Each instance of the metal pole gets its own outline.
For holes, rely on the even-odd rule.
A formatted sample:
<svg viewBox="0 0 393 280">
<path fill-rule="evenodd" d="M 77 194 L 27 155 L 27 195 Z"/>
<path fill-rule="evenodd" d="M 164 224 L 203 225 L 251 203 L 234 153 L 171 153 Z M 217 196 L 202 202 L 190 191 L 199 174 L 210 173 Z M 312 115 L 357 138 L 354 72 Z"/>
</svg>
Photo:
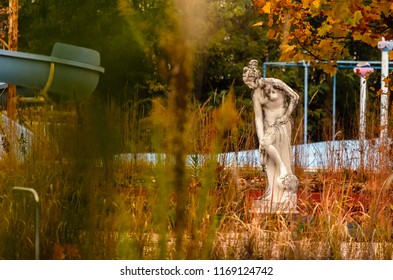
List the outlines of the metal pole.
<svg viewBox="0 0 393 280">
<path fill-rule="evenodd" d="M 378 42 L 378 48 L 381 52 L 381 89 L 382 93 L 381 94 L 380 117 L 380 124 L 381 128 L 380 135 L 381 145 L 387 144 L 386 143 L 388 135 L 388 101 L 389 103 L 388 96 L 388 85 L 385 81 L 386 78 L 388 78 L 389 64 L 389 51 L 393 50 L 393 41 L 387 41 L 382 36 L 382 40 Z"/>
<path fill-rule="evenodd" d="M 366 130 L 366 120 L 365 116 L 366 104 L 367 81 L 362 75 L 360 78 L 360 108 L 359 127 L 359 140 L 361 140 L 361 141 L 365 140 Z"/>
<path fill-rule="evenodd" d="M 359 62 L 353 70 L 360 78 L 360 97 L 359 127 L 359 140 L 360 162 L 360 168 L 362 172 L 364 169 L 364 164 L 365 160 L 364 155 L 365 148 L 366 130 L 366 109 L 367 87 L 367 81 L 368 77 L 375 69 L 367 62 Z"/>
<path fill-rule="evenodd" d="M 332 113 L 332 141 L 336 140 L 335 139 L 336 133 L 335 129 L 336 123 L 336 81 L 337 79 L 336 74 L 334 74 L 333 79 L 333 90 Z"/>
<path fill-rule="evenodd" d="M 39 260 L 39 197 L 37 193 L 34 189 L 30 188 L 20 187 L 15 187 L 14 186 L 13 191 L 17 191 L 26 192 L 32 193 L 35 201 L 36 206 L 35 215 L 35 259 L 38 260 Z"/>
<path fill-rule="evenodd" d="M 381 64 L 381 87 L 382 93 L 381 93 L 380 116 L 380 127 L 381 125 L 380 138 L 381 142 L 383 143 L 387 140 L 388 134 L 388 85 L 385 81 L 385 80 L 388 76 L 389 60 L 389 52 L 384 50 L 380 53 L 382 53 Z"/>
<path fill-rule="evenodd" d="M 308 132 L 307 133 L 308 121 L 308 63 L 307 65 L 305 61 L 304 63 L 304 140 L 304 144 L 307 144 Z"/>
</svg>

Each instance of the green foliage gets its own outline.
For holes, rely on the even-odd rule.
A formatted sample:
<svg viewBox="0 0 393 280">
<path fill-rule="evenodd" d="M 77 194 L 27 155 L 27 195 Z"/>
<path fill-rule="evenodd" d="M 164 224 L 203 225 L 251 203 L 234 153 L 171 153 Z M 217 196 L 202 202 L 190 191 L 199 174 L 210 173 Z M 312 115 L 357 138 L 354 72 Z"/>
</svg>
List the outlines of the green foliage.
<svg viewBox="0 0 393 280">
<path fill-rule="evenodd" d="M 98 50 L 102 57 L 102 64 L 106 69 L 105 75 L 101 77 L 99 87 L 102 96 L 108 93 L 110 98 L 123 102 L 127 100 L 134 100 L 136 96 L 143 99 L 161 95 L 167 91 L 168 67 L 170 63 L 164 49 L 165 42 L 173 32 L 174 22 L 171 17 L 178 13 L 171 5 L 171 1 L 129 1 L 119 0 L 85 1 L 67 0 L 61 1 L 47 0 L 27 1 L 21 1 L 20 20 L 20 50 L 36 53 L 49 54 L 53 44 L 57 41 L 79 45 Z M 199 45 L 193 55 L 196 61 L 193 73 L 194 97 L 203 102 L 207 99 L 209 92 L 227 90 L 234 80 L 236 88 L 242 85 L 240 74 L 244 64 L 252 58 L 263 60 L 269 55 L 270 59 L 275 56 L 276 48 L 274 43 L 265 39 L 257 28 L 251 27 L 257 16 L 249 0 L 228 1 L 210 1 L 194 7 L 187 24 L 188 32 Z"/>
<path fill-rule="evenodd" d="M 243 0 L 238 0 L 234 1 L 212 1 L 210 12 L 211 14 L 210 19 L 212 27 L 212 34 L 206 47 L 197 53 L 196 76 L 195 93 L 197 98 L 204 100 L 213 93 L 228 89 L 235 80 L 235 90 L 236 94 L 241 94 L 245 91 L 242 87 L 241 73 L 244 66 L 252 58 L 262 61 L 268 58 L 273 58 L 275 54 L 275 43 L 266 39 L 262 34 L 258 28 L 252 27 L 252 23 L 255 22 L 257 15 L 251 4 L 251 1 Z"/>
<path fill-rule="evenodd" d="M 133 99 L 138 90 L 148 91 L 148 81 L 152 79 L 154 69 L 145 52 L 147 44 L 139 38 L 143 32 L 143 22 L 135 18 L 132 25 L 128 24 L 118 9 L 117 0 L 87 1 L 66 0 L 62 1 L 46 0 L 21 1 L 20 20 L 20 35 L 19 50 L 35 53 L 49 54 L 54 43 L 61 42 L 73 44 L 94 49 L 100 52 L 105 73 L 100 79 L 98 90 L 100 95 L 106 99 L 121 101 Z"/>
</svg>

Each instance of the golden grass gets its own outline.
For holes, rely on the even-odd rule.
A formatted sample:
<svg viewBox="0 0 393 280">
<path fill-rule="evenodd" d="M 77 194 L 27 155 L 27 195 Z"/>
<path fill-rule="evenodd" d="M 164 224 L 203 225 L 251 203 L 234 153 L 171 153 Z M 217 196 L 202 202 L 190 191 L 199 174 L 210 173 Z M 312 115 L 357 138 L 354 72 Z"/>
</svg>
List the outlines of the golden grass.
<svg viewBox="0 0 393 280">
<path fill-rule="evenodd" d="M 40 140 L 41 145 L 35 145 L 25 162 L 10 161 L 6 156 L 0 162 L 0 224 L 0 255 L 2 259 L 34 259 L 34 204 L 30 197 L 12 193 L 12 186 L 32 187 L 39 193 L 41 201 L 40 244 L 40 257 L 44 259 L 392 259 L 392 225 L 393 203 L 391 199 L 392 175 L 388 179 L 386 171 L 378 171 L 384 178 L 368 171 L 361 175 L 351 170 L 319 171 L 313 174 L 297 168 L 301 183 L 298 202 L 300 214 L 291 216 L 273 215 L 258 216 L 250 212 L 252 192 L 263 192 L 264 182 L 257 182 L 260 176 L 258 167 L 221 166 L 214 155 L 223 152 L 238 131 L 243 117 L 233 98 L 229 97 L 220 108 L 214 109 L 206 104 L 189 106 L 187 114 L 189 121 L 184 137 L 186 148 L 180 154 L 185 157 L 189 153 L 202 153 L 203 157 L 194 157 L 192 163 L 184 162 L 183 196 L 179 197 L 172 178 L 175 166 L 173 156 L 159 156 L 155 165 L 135 155 L 128 160 L 113 156 L 118 152 L 122 130 L 116 126 L 125 127 L 121 116 L 114 105 L 102 111 L 103 116 L 97 119 L 97 106 L 86 106 L 79 115 L 72 114 L 58 121 L 58 125 Z M 158 151 L 168 152 L 166 145 L 171 131 L 161 125 L 167 111 L 165 104 L 159 103 L 160 119 L 156 109 L 148 119 L 135 119 L 141 129 L 149 129 L 158 133 L 152 135 L 152 145 Z M 179 210 L 182 214 L 183 224 L 179 230 Z M 181 210 L 177 206 L 179 199 L 184 199 Z M 108 141 L 105 131 L 111 131 L 112 135 Z M 203 135 L 209 136 L 209 141 L 203 140 Z"/>
</svg>

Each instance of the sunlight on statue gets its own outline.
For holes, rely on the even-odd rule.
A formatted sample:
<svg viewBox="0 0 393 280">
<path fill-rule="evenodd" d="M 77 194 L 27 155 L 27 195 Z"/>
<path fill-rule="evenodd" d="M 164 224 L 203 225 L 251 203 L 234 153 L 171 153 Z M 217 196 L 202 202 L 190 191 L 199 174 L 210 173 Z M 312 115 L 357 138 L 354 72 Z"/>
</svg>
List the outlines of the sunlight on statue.
<svg viewBox="0 0 393 280">
<path fill-rule="evenodd" d="M 292 123 L 291 114 L 297 105 L 299 97 L 298 94 L 282 81 L 274 78 L 261 78 L 261 72 L 258 68 L 258 60 L 251 60 L 248 66 L 243 68 L 243 82 L 252 89 L 252 96 L 255 118 L 256 130 L 259 142 L 259 154 L 262 171 L 266 172 L 268 184 L 264 195 L 254 202 L 255 210 L 258 213 L 296 213 L 298 180 L 292 171 L 291 139 L 292 131 Z"/>
</svg>

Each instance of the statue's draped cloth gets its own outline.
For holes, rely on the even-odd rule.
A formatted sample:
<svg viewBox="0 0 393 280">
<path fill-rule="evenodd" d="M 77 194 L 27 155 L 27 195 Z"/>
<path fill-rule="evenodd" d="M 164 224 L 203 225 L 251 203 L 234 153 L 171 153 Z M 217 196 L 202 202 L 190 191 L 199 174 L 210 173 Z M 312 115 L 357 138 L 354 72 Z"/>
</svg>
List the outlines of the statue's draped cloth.
<svg viewBox="0 0 393 280">
<path fill-rule="evenodd" d="M 272 145 L 280 152 L 280 156 L 289 174 L 293 175 L 292 168 L 292 158 L 291 145 L 292 125 L 291 120 L 281 124 L 277 124 L 270 126 L 265 122 L 264 125 L 265 137 L 269 138 L 269 137 L 273 136 L 271 140 L 273 140 Z M 285 194 L 282 188 L 279 188 L 275 185 L 272 186 L 268 185 L 265 193 L 262 198 L 269 196 L 272 198 L 272 203 L 278 203 L 288 199 Z M 279 167 L 275 165 L 274 178 L 279 178 Z M 261 160 L 266 162 L 266 153 Z M 277 184 L 274 180 L 273 184 Z"/>
</svg>

